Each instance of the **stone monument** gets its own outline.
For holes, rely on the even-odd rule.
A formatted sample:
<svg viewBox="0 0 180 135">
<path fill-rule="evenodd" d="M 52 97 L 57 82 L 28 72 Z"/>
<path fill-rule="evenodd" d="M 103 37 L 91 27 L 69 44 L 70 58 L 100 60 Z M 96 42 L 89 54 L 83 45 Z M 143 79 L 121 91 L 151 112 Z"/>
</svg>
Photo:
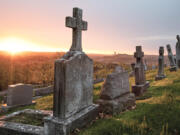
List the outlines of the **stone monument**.
<svg viewBox="0 0 180 135">
<path fill-rule="evenodd" d="M 149 86 L 149 82 L 147 81 L 146 80 L 144 68 L 144 61 L 143 63 L 144 52 L 142 52 L 142 50 L 141 46 L 136 46 L 136 52 L 134 54 L 135 59 L 136 57 L 135 73 L 135 84 L 136 85 L 132 86 L 132 91 L 136 96 L 140 96 L 141 95 L 146 91 Z"/>
<path fill-rule="evenodd" d="M 53 112 L 53 116 L 45 118 L 44 131 L 44 135 L 69 135 L 74 129 L 83 127 L 84 126 L 95 118 L 98 113 L 98 105 L 93 104 L 93 60 L 88 57 L 83 51 L 82 53 L 81 36 L 82 30 L 87 30 L 87 22 L 82 20 L 82 10 L 78 8 L 73 8 L 73 17 L 66 17 L 66 26 L 73 29 L 73 36 L 72 45 L 70 51 L 65 54 L 62 58 L 55 61 L 54 89 L 54 99 Z"/>
<path fill-rule="evenodd" d="M 172 73 L 172 71 L 176 71 L 176 65 L 173 53 L 172 54 L 171 46 L 169 44 L 165 47 L 167 47 L 168 55 L 168 57 L 170 65 L 170 69 L 169 69 Z"/>
<path fill-rule="evenodd" d="M 147 71 L 148 69 L 147 62 L 148 61 L 144 60 L 144 70 Z"/>
<path fill-rule="evenodd" d="M 131 63 L 131 68 L 132 70 L 129 75 L 130 77 L 134 76 L 135 64 L 136 63 Z"/>
<path fill-rule="evenodd" d="M 158 73 L 156 77 L 155 76 L 155 80 L 161 80 L 166 77 L 164 74 L 164 47 L 160 47 L 159 49 L 159 53 L 158 66 Z"/>
<path fill-rule="evenodd" d="M 107 113 L 110 114 L 116 114 L 130 108 L 135 105 L 135 95 L 132 93 L 130 93 L 129 82 L 128 72 L 121 70 L 117 67 L 115 71 L 111 74 L 108 75 L 103 86 L 100 94 L 100 98 L 97 102 L 100 104 L 100 108 L 101 112 Z"/>
<path fill-rule="evenodd" d="M 9 85 L 7 95 L 7 105 L 2 106 L 3 109 L 7 109 L 24 105 L 29 105 L 33 104 L 32 101 L 33 93 L 33 89 L 31 85 L 23 84 L 19 83 L 21 84 Z"/>
<path fill-rule="evenodd" d="M 180 39 L 179 35 L 177 35 L 177 39 L 176 48 L 176 62 L 177 68 L 180 68 Z"/>
</svg>

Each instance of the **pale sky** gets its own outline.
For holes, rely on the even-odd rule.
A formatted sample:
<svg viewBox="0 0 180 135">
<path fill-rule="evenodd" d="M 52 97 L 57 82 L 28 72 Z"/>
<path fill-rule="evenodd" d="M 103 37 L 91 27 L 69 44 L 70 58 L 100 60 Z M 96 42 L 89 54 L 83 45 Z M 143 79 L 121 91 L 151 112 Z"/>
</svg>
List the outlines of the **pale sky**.
<svg viewBox="0 0 180 135">
<path fill-rule="evenodd" d="M 78 7 L 83 9 L 83 20 L 88 21 L 88 31 L 83 31 L 83 51 L 91 53 L 112 53 L 115 51 L 121 53 L 125 53 L 132 54 L 135 50 L 136 45 L 143 45 L 143 51 L 147 54 L 158 54 L 158 50 L 159 46 L 164 46 L 167 44 L 171 44 L 173 51 L 175 51 L 176 35 L 180 33 L 180 0 L 0 0 L 0 48 L 1 50 L 9 45 L 14 43 L 14 49 L 19 48 L 23 48 L 35 51 L 60 51 L 69 50 L 72 40 L 72 29 L 65 27 L 65 16 L 72 16 L 72 7 Z M 13 46 L 9 48 L 13 49 Z"/>
</svg>

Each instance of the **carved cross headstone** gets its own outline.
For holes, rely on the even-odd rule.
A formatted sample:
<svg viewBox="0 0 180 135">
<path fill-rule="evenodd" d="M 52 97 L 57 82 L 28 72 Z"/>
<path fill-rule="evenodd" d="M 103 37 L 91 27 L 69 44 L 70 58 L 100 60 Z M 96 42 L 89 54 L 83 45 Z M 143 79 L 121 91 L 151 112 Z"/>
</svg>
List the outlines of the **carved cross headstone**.
<svg viewBox="0 0 180 135">
<path fill-rule="evenodd" d="M 87 22 L 82 20 L 82 18 L 83 14 L 81 9 L 77 8 L 73 8 L 73 17 L 66 17 L 66 27 L 72 28 L 73 30 L 73 34 L 72 45 L 70 49 L 70 51 L 82 51 L 82 30 L 87 30 L 87 26 L 88 24 Z"/>
<path fill-rule="evenodd" d="M 177 37 L 176 50 L 176 62 L 177 68 L 180 68 L 180 38 L 178 34 L 177 36 L 176 39 Z"/>
<path fill-rule="evenodd" d="M 139 85 L 145 83 L 145 79 L 144 66 L 143 59 L 144 55 L 144 51 L 143 53 L 142 50 L 141 46 L 136 46 L 136 53 L 135 51 L 134 56 L 136 59 L 135 74 L 135 79 L 136 85 Z"/>
<path fill-rule="evenodd" d="M 140 46 L 136 46 L 136 52 L 134 54 L 135 59 L 136 57 L 135 72 L 134 70 L 135 74 L 135 85 L 132 86 L 132 92 L 137 96 L 139 96 L 145 92 L 143 91 L 146 91 L 149 86 L 149 82 L 147 81 L 146 80 L 144 68 L 144 61 L 143 63 L 144 52 L 142 52 L 142 47 Z"/>
</svg>

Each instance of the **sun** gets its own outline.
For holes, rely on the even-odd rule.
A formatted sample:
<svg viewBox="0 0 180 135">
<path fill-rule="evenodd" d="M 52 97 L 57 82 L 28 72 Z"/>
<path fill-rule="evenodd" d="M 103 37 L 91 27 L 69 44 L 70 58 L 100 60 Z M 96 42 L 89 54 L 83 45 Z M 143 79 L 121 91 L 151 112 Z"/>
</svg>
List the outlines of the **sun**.
<svg viewBox="0 0 180 135">
<path fill-rule="evenodd" d="M 23 40 L 16 38 L 5 38 L 7 39 L 0 40 L 0 44 L 1 50 L 9 52 L 9 53 L 14 54 L 25 51 L 28 51 L 31 46 L 31 43 L 29 43 Z"/>
</svg>

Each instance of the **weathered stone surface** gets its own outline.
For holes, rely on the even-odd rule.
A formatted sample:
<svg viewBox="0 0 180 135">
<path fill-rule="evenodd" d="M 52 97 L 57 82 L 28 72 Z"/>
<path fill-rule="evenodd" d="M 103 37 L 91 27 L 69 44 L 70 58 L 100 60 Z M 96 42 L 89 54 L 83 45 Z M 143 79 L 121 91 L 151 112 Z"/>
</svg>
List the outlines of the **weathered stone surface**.
<svg viewBox="0 0 180 135">
<path fill-rule="evenodd" d="M 44 128 L 39 126 L 34 126 L 26 124 L 25 124 L 10 122 L 5 121 L 8 120 L 8 119 L 16 116 L 23 113 L 24 115 L 24 113 L 33 114 L 39 114 L 46 115 L 46 116 L 51 114 L 53 113 L 49 111 L 37 110 L 36 110 L 27 109 L 23 110 L 9 114 L 5 116 L 0 117 L 0 135 L 45 135 L 43 134 Z"/>
<path fill-rule="evenodd" d="M 114 73 L 108 75 L 102 88 L 100 95 L 100 100 L 99 100 L 96 102 L 100 104 L 100 111 L 103 112 L 113 114 L 115 114 L 125 110 L 130 107 L 131 107 L 135 105 L 135 97 L 133 93 L 130 93 L 129 83 L 129 79 L 128 72 L 124 71 L 120 68 L 116 68 Z"/>
<path fill-rule="evenodd" d="M 82 20 L 82 10 L 78 8 L 74 8 L 73 11 L 73 17 L 66 17 L 66 27 L 69 27 L 73 29 L 73 36 L 72 45 L 70 51 L 82 51 L 82 30 L 87 30 L 88 24 L 87 22 Z"/>
<path fill-rule="evenodd" d="M 136 95 L 137 93 L 141 92 L 142 95 L 144 91 L 146 91 L 149 86 L 149 82 L 146 81 L 145 73 L 144 68 L 144 61 L 143 63 L 144 52 L 142 52 L 142 50 L 141 46 L 136 46 L 136 52 L 134 53 L 134 57 L 136 58 L 135 73 L 135 86 L 132 86 L 132 92 L 136 94 L 134 95 L 138 96 L 140 95 Z"/>
<path fill-rule="evenodd" d="M 177 39 L 176 48 L 176 62 L 177 68 L 180 68 L 180 39 L 179 35 L 177 35 Z"/>
<path fill-rule="evenodd" d="M 14 85 L 10 85 L 8 89 L 7 100 L 7 106 L 11 106 L 24 105 L 28 104 L 28 105 L 32 103 L 33 91 L 32 87 L 31 85 L 23 84 L 18 84 Z"/>
<path fill-rule="evenodd" d="M 165 47 L 167 47 L 168 54 L 168 58 L 170 63 L 170 71 L 176 71 L 176 65 L 173 53 L 172 54 L 171 46 L 169 44 Z"/>
<path fill-rule="evenodd" d="M 125 94 L 130 92 L 129 83 L 129 79 L 128 72 L 115 72 L 113 73 L 108 75 L 102 88 L 102 90 L 100 96 L 101 99 L 113 99 L 120 96 L 121 95 Z"/>
<path fill-rule="evenodd" d="M 164 74 L 164 47 L 160 47 L 159 49 L 159 53 L 158 66 L 158 73 L 156 77 L 155 76 L 155 80 L 161 80 L 166 77 Z"/>
<path fill-rule="evenodd" d="M 33 90 L 34 96 L 43 96 L 53 93 L 53 86 L 47 86 L 49 87 L 39 88 Z"/>
<path fill-rule="evenodd" d="M 135 105 L 135 95 L 132 93 L 127 93 L 123 95 L 122 95 L 119 97 L 112 100 L 100 99 L 97 101 L 100 105 L 100 111 L 108 114 L 119 114 L 117 113 L 127 110 L 125 109 L 130 109 L 131 107 Z"/>
<path fill-rule="evenodd" d="M 81 128 L 85 126 L 89 123 L 94 119 L 95 119 L 98 114 L 98 105 L 93 104 L 88 107 L 79 112 L 78 112 L 70 117 L 66 119 L 60 119 L 56 117 L 51 116 L 44 119 L 45 123 L 44 128 L 44 135 L 68 135 L 74 130 L 77 128 Z"/>
<path fill-rule="evenodd" d="M 92 104 L 92 100 L 93 80 L 93 61 L 85 54 L 81 52 L 68 52 L 64 57 L 58 60 L 56 60 L 55 64 L 55 68 L 54 97 L 54 116 L 57 117 L 64 119 L 62 118 L 67 118 L 79 111 L 91 105 Z"/>
</svg>

